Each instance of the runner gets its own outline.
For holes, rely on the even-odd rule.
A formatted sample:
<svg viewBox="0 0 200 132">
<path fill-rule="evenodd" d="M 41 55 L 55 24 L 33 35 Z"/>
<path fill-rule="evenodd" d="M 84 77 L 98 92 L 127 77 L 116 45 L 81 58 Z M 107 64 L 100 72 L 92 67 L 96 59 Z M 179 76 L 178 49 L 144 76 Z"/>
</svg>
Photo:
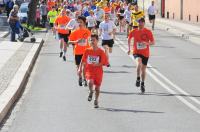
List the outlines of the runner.
<svg viewBox="0 0 200 132">
<path fill-rule="evenodd" d="M 81 14 L 81 12 L 80 11 L 76 11 L 75 14 L 74 18 L 70 20 L 66 27 L 68 29 L 72 31 L 78 28 L 79 27 L 78 20 L 78 16 L 82 15 Z"/>
<path fill-rule="evenodd" d="M 112 49 L 114 42 L 115 35 L 116 29 L 116 27 L 113 21 L 109 20 L 109 15 L 110 14 L 106 13 L 104 19 L 105 19 L 104 21 L 100 23 L 99 28 L 99 35 L 101 36 L 102 40 L 102 45 L 105 50 L 106 55 L 108 59 L 108 63 L 109 61 L 109 53 L 112 53 Z M 106 66 L 110 67 L 110 63 Z"/>
<path fill-rule="evenodd" d="M 104 14 L 105 14 L 103 9 L 100 8 L 102 7 L 98 5 L 97 7 L 98 8 L 94 10 L 94 12 L 96 20 L 97 26 L 96 24 L 96 29 L 100 29 L 99 28 L 99 24 L 104 20 Z M 97 31 L 98 31 L 99 30 L 97 30 Z"/>
<path fill-rule="evenodd" d="M 132 13 L 132 17 L 131 15 L 132 20 L 132 24 L 133 28 L 138 28 L 139 22 L 138 24 L 138 20 L 140 20 L 140 19 L 145 17 L 144 14 L 144 12 L 139 10 L 138 4 L 137 6 L 136 4 L 133 12 Z"/>
<path fill-rule="evenodd" d="M 124 15 L 125 9 L 124 8 L 124 4 L 122 3 L 121 2 L 120 7 L 117 14 L 118 14 L 119 25 L 120 27 L 120 32 L 124 32 L 123 31 L 125 32 L 125 26 Z"/>
<path fill-rule="evenodd" d="M 124 13 L 125 20 L 127 25 L 127 38 L 129 34 L 129 31 L 131 31 L 131 15 L 132 13 L 131 8 L 131 4 L 128 4 L 128 6 Z"/>
<path fill-rule="evenodd" d="M 70 18 L 66 16 L 66 10 L 64 9 L 62 9 L 60 15 L 56 18 L 55 23 L 55 29 L 57 29 L 58 34 L 59 38 L 60 48 L 61 52 L 60 50 L 60 57 L 63 57 L 63 60 L 66 61 L 66 55 L 67 47 L 68 39 L 70 32 L 69 30 L 66 30 L 66 26 L 70 20 Z M 64 50 L 64 54 L 63 56 L 63 52 Z"/>
<path fill-rule="evenodd" d="M 136 85 L 137 87 L 141 87 L 141 92 L 144 93 L 145 91 L 145 85 L 144 83 L 146 75 L 146 69 L 149 57 L 150 52 L 149 50 L 149 46 L 155 44 L 154 39 L 152 32 L 148 29 L 144 27 L 145 23 L 145 19 L 143 18 L 142 17 L 139 21 L 139 29 L 134 29 L 130 32 L 128 40 L 128 54 L 130 54 L 130 47 L 131 39 L 134 38 L 133 51 L 133 55 L 136 60 L 137 70 L 137 74 Z M 142 79 L 141 84 L 140 81 L 140 76 Z"/>
<path fill-rule="evenodd" d="M 56 12 L 54 5 L 51 10 L 48 12 L 47 17 L 48 17 L 50 26 L 52 30 L 53 35 L 55 36 L 55 32 L 54 25 L 56 18 L 58 14 L 57 11 Z"/>
<path fill-rule="evenodd" d="M 151 7 L 150 5 L 148 9 L 148 14 L 150 23 L 152 23 L 152 30 L 154 30 L 155 22 L 156 8 L 154 4 L 154 1 L 152 1 L 151 3 Z"/>
<path fill-rule="evenodd" d="M 92 10 L 89 11 L 90 15 L 91 16 L 86 17 L 87 26 L 90 31 L 95 30 L 95 28 L 97 24 L 96 25 L 96 20 L 94 15 L 94 11 Z"/>
<path fill-rule="evenodd" d="M 77 65 L 77 70 L 78 70 L 83 54 L 85 51 L 85 49 L 89 48 L 89 45 L 88 40 L 91 35 L 91 33 L 86 27 L 86 18 L 83 16 L 79 16 L 78 18 L 79 28 L 75 30 L 71 33 L 69 37 L 70 43 L 74 43 L 75 45 L 74 49 L 75 59 L 76 67 Z M 82 82 L 84 82 L 84 86 L 87 86 L 87 83 L 84 75 L 80 75 L 78 80 L 79 86 L 82 86 Z"/>
<path fill-rule="evenodd" d="M 91 48 L 86 49 L 86 51 L 84 52 L 82 60 L 79 68 L 78 73 L 80 76 L 82 73 L 82 69 L 85 69 L 85 75 L 89 85 L 89 90 L 90 90 L 88 98 L 88 101 L 90 101 L 92 100 L 93 92 L 93 88 L 95 85 L 95 93 L 94 108 L 98 108 L 99 106 L 98 104 L 99 100 L 100 88 L 103 76 L 103 68 L 101 67 L 107 63 L 106 56 L 104 52 L 101 48 L 98 47 L 98 35 L 91 35 Z"/>
</svg>

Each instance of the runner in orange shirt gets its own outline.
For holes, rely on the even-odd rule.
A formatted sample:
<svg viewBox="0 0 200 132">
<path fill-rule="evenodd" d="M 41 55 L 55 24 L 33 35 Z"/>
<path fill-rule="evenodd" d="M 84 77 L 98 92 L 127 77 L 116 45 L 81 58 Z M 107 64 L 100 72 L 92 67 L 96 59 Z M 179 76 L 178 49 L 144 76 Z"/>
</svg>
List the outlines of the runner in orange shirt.
<svg viewBox="0 0 200 132">
<path fill-rule="evenodd" d="M 78 73 L 80 76 L 82 73 L 82 69 L 85 69 L 85 75 L 89 85 L 89 88 L 90 92 L 88 97 L 88 101 L 90 101 L 92 100 L 93 92 L 93 87 L 95 84 L 95 94 L 94 107 L 97 108 L 99 107 L 98 102 L 100 92 L 100 88 L 103 76 L 103 65 L 107 65 L 107 58 L 105 53 L 102 49 L 98 47 L 98 35 L 91 35 L 91 48 L 86 49 L 83 55 L 81 63 L 79 68 Z"/>
<path fill-rule="evenodd" d="M 66 29 L 66 26 L 71 19 L 67 16 L 66 15 L 66 11 L 63 9 L 58 17 L 56 18 L 55 23 L 55 30 L 56 28 L 58 33 L 60 44 L 60 48 L 61 52 L 60 53 L 60 57 L 63 57 L 63 60 L 66 61 L 66 55 L 67 47 L 68 39 L 70 32 L 70 31 Z M 64 54 L 63 56 L 63 52 L 64 50 Z"/>
<path fill-rule="evenodd" d="M 86 51 L 84 50 L 90 47 L 89 44 L 88 39 L 90 38 L 91 34 L 90 30 L 86 28 L 86 18 L 83 16 L 78 16 L 78 18 L 79 28 L 75 30 L 70 34 L 69 39 L 70 41 L 68 42 L 75 44 L 74 49 L 75 58 L 75 62 L 77 66 L 77 70 L 78 70 L 83 54 Z M 84 81 L 84 85 L 87 86 L 87 83 L 85 79 L 84 74 L 83 76 L 79 76 L 79 82 L 78 80 L 79 86 L 82 86 L 82 82 Z M 84 78 L 84 80 L 81 79 Z"/>
<path fill-rule="evenodd" d="M 149 48 L 150 45 L 154 45 L 155 43 L 154 38 L 152 32 L 148 29 L 144 27 L 145 23 L 145 19 L 143 18 L 142 17 L 139 21 L 139 29 L 133 29 L 130 33 L 128 39 L 128 54 L 130 54 L 130 47 L 131 39 L 134 38 L 133 51 L 133 55 L 136 60 L 137 69 L 137 73 L 136 86 L 139 87 L 141 86 L 141 92 L 144 93 L 145 91 L 145 87 L 144 83 L 146 75 L 146 69 L 150 53 Z M 140 76 L 142 78 L 141 85 L 140 82 Z"/>
<path fill-rule="evenodd" d="M 55 8 L 56 2 L 53 0 L 48 0 L 47 5 L 48 11 L 50 11 L 54 5 Z"/>
</svg>

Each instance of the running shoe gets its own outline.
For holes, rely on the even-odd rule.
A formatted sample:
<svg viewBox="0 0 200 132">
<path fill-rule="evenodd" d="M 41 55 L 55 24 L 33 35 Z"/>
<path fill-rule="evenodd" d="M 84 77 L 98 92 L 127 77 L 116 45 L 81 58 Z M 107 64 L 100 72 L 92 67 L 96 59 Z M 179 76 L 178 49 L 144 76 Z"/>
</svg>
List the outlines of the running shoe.
<svg viewBox="0 0 200 132">
<path fill-rule="evenodd" d="M 136 82 L 136 87 L 140 87 L 140 80 L 137 79 Z"/>
<path fill-rule="evenodd" d="M 81 85 L 82 87 L 82 78 L 79 78 L 78 82 L 80 87 Z"/>
<path fill-rule="evenodd" d="M 144 83 L 141 83 L 141 92 L 144 93 L 145 91 L 145 87 Z"/>
<path fill-rule="evenodd" d="M 88 101 L 91 101 L 92 100 L 93 92 L 90 92 L 88 97 Z"/>
<path fill-rule="evenodd" d="M 64 56 L 63 55 L 63 52 L 60 52 L 60 57 Z"/>
<path fill-rule="evenodd" d="M 84 79 L 84 86 L 87 87 L 88 86 L 87 81 L 88 80 Z"/>
<path fill-rule="evenodd" d="M 63 61 L 66 61 L 66 57 L 64 55 L 63 57 Z"/>
<path fill-rule="evenodd" d="M 94 108 L 99 108 L 98 101 L 96 100 L 94 100 Z"/>
</svg>

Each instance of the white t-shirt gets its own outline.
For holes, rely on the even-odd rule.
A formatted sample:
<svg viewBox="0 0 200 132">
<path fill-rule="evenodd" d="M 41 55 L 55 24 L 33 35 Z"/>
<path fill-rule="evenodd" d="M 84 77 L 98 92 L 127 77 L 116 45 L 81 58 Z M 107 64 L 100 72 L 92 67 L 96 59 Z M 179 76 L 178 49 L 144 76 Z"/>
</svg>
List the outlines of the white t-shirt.
<svg viewBox="0 0 200 132">
<path fill-rule="evenodd" d="M 148 10 L 148 14 L 151 15 L 155 15 L 156 13 L 156 7 L 151 5 L 152 6 L 149 6 Z"/>
<path fill-rule="evenodd" d="M 95 16 L 89 16 L 87 17 L 86 18 L 88 23 L 87 26 L 90 27 L 95 27 L 96 23 L 96 21 Z"/>
<path fill-rule="evenodd" d="M 82 7 L 79 3 L 78 6 L 76 3 L 75 8 L 79 11 L 81 11 Z"/>
<path fill-rule="evenodd" d="M 104 18 L 104 13 L 103 9 L 100 9 L 99 12 L 96 8 L 94 11 L 94 12 L 96 20 L 102 22 Z"/>
<path fill-rule="evenodd" d="M 109 40 L 113 39 L 113 34 L 109 35 L 109 33 L 113 31 L 115 28 L 116 30 L 116 26 L 113 21 L 110 21 L 106 22 L 104 21 L 100 23 L 99 28 L 101 31 L 102 29 L 102 35 L 101 36 L 102 40 Z"/>
<path fill-rule="evenodd" d="M 77 23 L 76 19 L 71 19 L 68 23 L 66 27 L 71 30 L 77 29 L 79 26 L 78 21 Z"/>
<path fill-rule="evenodd" d="M 124 14 L 125 20 L 129 22 L 130 24 L 131 20 L 131 11 L 127 9 L 128 10 L 125 10 Z"/>
</svg>

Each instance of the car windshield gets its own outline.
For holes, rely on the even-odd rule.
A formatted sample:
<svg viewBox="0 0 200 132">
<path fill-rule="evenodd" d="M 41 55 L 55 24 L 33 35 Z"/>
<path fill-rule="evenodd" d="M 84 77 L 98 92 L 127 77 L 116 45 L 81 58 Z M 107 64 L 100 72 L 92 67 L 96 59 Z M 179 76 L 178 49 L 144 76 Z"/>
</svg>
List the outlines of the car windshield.
<svg viewBox="0 0 200 132">
<path fill-rule="evenodd" d="M 27 13 L 28 9 L 29 8 L 25 6 L 21 6 L 20 8 L 20 12 L 23 13 Z"/>
</svg>

